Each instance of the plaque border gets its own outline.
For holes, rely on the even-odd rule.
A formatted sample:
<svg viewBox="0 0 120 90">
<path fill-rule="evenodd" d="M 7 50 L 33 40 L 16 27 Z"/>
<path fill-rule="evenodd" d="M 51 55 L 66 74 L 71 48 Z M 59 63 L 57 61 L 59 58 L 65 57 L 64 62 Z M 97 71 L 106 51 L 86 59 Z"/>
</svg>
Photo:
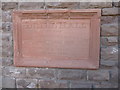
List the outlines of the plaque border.
<svg viewBox="0 0 120 90">
<path fill-rule="evenodd" d="M 13 31 L 14 53 L 14 66 L 18 66 L 35 67 L 40 67 L 57 68 L 70 68 L 87 69 L 97 69 L 99 68 L 100 50 L 100 21 L 101 13 L 101 9 L 84 9 L 72 10 L 58 9 L 60 10 L 53 9 L 55 10 L 50 9 L 52 10 L 17 10 L 13 11 L 13 15 L 12 13 L 13 19 Z M 34 59 L 30 58 L 24 58 L 22 55 L 21 50 L 22 52 L 21 43 L 21 33 L 22 35 L 21 28 L 20 24 L 21 26 L 22 15 L 28 13 L 28 14 L 39 13 L 49 13 L 58 12 L 63 12 L 72 13 L 76 12 L 83 13 L 79 18 L 89 18 L 91 23 L 90 23 L 91 25 L 90 30 L 93 30 L 90 33 L 90 47 L 92 48 L 89 48 L 90 58 L 87 60 L 86 61 L 82 60 L 71 60 L 69 61 L 61 60 L 57 61 L 59 60 L 54 61 L 56 60 L 51 61 L 47 60 L 38 60 L 34 61 Z M 88 15 L 84 15 L 85 12 Z"/>
</svg>

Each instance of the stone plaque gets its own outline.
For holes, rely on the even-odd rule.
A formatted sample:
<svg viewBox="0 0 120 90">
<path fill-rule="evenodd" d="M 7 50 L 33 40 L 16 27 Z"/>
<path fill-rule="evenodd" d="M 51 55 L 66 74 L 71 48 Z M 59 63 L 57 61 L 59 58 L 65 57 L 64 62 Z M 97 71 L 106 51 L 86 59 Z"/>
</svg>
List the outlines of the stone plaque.
<svg viewBox="0 0 120 90">
<path fill-rule="evenodd" d="M 100 20 L 101 10 L 99 9 L 88 9 L 83 10 L 49 10 L 21 11 L 14 11 L 13 14 L 13 23 L 14 31 L 13 29 L 14 41 L 14 65 L 17 66 L 27 66 L 42 67 L 46 67 L 67 68 L 78 68 L 93 69 L 97 69 L 99 66 L 99 60 L 100 30 Z"/>
</svg>

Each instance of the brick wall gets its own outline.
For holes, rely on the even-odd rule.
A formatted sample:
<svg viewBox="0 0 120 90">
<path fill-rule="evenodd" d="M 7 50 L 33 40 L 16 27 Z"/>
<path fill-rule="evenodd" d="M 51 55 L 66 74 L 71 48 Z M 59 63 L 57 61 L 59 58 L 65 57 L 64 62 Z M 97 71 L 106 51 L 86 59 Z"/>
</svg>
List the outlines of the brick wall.
<svg viewBox="0 0 120 90">
<path fill-rule="evenodd" d="M 74 3 L 66 2 L 55 2 L 57 3 L 40 2 L 34 3 L 36 2 L 3 2 L 1 3 L 2 9 L 2 27 L 0 27 L 2 30 L 2 54 L 0 57 L 2 57 L 2 68 L 2 84 L 3 88 L 54 88 L 113 88 L 118 87 L 118 18 L 120 14 L 118 11 L 120 4 L 112 2 L 106 2 L 108 3 L 103 2 L 95 3 L 73 2 Z M 72 69 L 65 69 L 51 68 L 47 68 L 19 67 L 14 67 L 13 64 L 13 47 L 12 26 L 12 18 L 11 14 L 13 10 L 33 10 L 38 9 L 36 10 L 42 9 L 81 9 L 100 8 L 102 9 L 101 26 L 101 41 L 100 68 L 97 70 L 92 70 Z"/>
</svg>

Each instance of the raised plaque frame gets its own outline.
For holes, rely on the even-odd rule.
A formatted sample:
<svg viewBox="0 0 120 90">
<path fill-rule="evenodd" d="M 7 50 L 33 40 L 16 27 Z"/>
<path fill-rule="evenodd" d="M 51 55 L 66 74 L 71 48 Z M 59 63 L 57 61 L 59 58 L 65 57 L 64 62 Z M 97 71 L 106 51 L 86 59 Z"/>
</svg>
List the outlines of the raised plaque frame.
<svg viewBox="0 0 120 90">
<path fill-rule="evenodd" d="M 65 10 L 21 10 L 13 11 L 13 31 L 14 49 L 14 64 L 15 66 L 38 67 L 42 67 L 59 68 L 73 68 L 90 69 L 98 69 L 99 67 L 99 63 L 100 41 L 100 25 L 101 9 L 89 9 L 71 10 L 67 10 L 63 9 Z M 30 57 L 28 58 L 23 56 L 22 53 L 22 34 L 23 34 L 21 26 L 22 24 L 22 20 L 27 19 L 25 18 L 30 19 L 28 18 L 36 19 L 34 18 L 40 19 L 44 19 L 48 18 L 52 19 L 65 19 L 67 18 L 68 20 L 71 19 L 88 19 L 90 20 L 90 24 L 89 47 L 89 58 L 85 59 L 80 58 L 79 60 L 70 60 L 64 59 L 60 60 L 54 59 L 55 60 L 44 59 L 44 60 L 39 57 L 40 58 L 36 58 Z M 64 15 L 61 14 L 62 16 L 58 17 L 56 17 L 60 15 L 60 14 L 61 13 L 66 13 L 66 15 Z M 52 16 L 48 17 L 50 12 L 51 14 L 51 15 Z M 57 13 L 55 12 L 59 13 L 59 14 L 53 14 L 51 13 Z M 69 16 L 71 17 L 66 17 L 68 16 L 67 15 Z M 81 52 L 82 54 L 82 51 Z"/>
</svg>

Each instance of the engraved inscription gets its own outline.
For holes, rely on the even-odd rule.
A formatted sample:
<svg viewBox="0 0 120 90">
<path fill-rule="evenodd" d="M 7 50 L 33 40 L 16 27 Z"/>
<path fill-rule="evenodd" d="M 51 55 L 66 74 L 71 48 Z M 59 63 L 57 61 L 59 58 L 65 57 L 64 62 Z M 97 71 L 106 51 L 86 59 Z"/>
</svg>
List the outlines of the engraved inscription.
<svg viewBox="0 0 120 90">
<path fill-rule="evenodd" d="M 59 10 L 55 10 L 50 9 L 52 10 L 17 10 L 13 11 L 13 21 L 13 28 L 14 48 L 14 65 L 17 66 L 37 67 L 58 68 L 73 68 L 92 69 L 97 69 L 99 66 L 99 62 L 100 34 L 100 23 L 101 9 L 92 9 L 66 10 L 67 9 Z"/>
<path fill-rule="evenodd" d="M 23 57 L 30 57 L 32 56 L 34 58 L 42 58 L 43 60 L 45 59 L 49 59 L 53 60 L 55 56 L 58 60 L 61 59 L 67 59 L 65 60 L 72 59 L 76 59 L 82 58 L 84 59 L 89 57 L 89 34 L 90 24 L 90 20 L 86 19 L 82 20 L 83 19 L 79 20 L 40 20 L 31 19 L 27 20 L 27 19 L 22 21 L 22 48 L 23 48 L 22 52 Z M 30 35 L 25 35 L 28 34 Z M 84 53 L 79 53 L 82 52 Z"/>
<path fill-rule="evenodd" d="M 78 22 L 76 19 L 76 22 L 72 23 L 74 22 L 68 22 L 70 21 L 66 22 L 65 20 L 57 20 L 59 21 L 53 20 L 35 20 L 37 19 L 29 20 L 30 19 L 26 20 L 28 19 L 24 20 L 24 24 L 23 27 L 26 28 L 34 29 L 37 28 L 35 29 L 41 28 L 45 28 L 43 27 L 48 28 L 86 28 L 86 26 L 90 23 L 87 22 L 86 24 L 83 20 L 80 24 L 78 19 Z M 32 24 L 29 23 L 32 22 Z"/>
</svg>

